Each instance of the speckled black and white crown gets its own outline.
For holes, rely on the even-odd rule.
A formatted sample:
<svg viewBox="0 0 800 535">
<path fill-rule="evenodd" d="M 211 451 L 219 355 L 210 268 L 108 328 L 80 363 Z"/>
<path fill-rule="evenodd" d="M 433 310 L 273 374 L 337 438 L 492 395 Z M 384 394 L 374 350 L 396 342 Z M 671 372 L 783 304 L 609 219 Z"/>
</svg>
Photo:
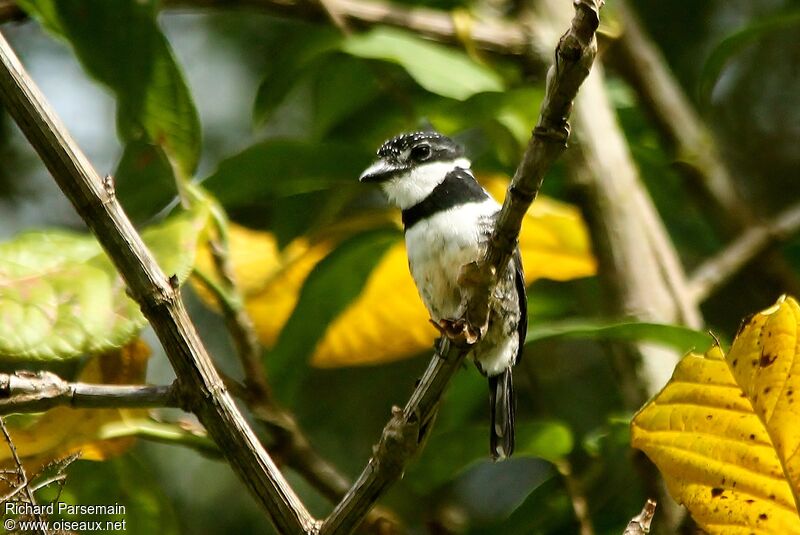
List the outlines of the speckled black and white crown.
<svg viewBox="0 0 800 535">
<path fill-rule="evenodd" d="M 462 148 L 450 138 L 436 131 L 417 131 L 419 132 L 404 133 L 394 137 L 384 142 L 378 150 L 377 155 L 382 158 L 390 160 L 399 160 L 404 152 L 422 143 L 428 143 L 439 159 L 455 159 L 463 156 L 464 153 Z"/>
</svg>

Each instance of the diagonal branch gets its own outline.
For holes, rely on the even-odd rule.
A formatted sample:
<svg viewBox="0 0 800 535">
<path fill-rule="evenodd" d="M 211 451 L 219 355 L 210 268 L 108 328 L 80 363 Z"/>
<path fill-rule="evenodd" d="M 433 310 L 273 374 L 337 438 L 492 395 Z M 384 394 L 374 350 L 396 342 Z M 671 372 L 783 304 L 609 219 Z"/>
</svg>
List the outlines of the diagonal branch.
<svg viewBox="0 0 800 535">
<path fill-rule="evenodd" d="M 329 22 L 333 17 L 337 20 L 336 25 L 351 25 L 358 28 L 379 24 L 406 29 L 440 42 L 451 44 L 460 44 L 460 38 L 452 15 L 446 11 L 421 7 L 409 7 L 405 5 L 364 0 L 326 0 L 322 2 L 314 0 L 166 0 L 163 5 L 168 8 L 181 7 L 208 7 L 217 8 L 246 7 L 257 8 L 277 14 L 318 22 Z M 471 29 L 470 38 L 477 48 L 504 55 L 521 56 L 526 54 L 530 45 L 523 25 L 498 20 L 492 21 L 477 21 Z"/>
<path fill-rule="evenodd" d="M 570 28 L 561 38 L 557 46 L 553 64 L 548 71 L 545 94 L 538 122 L 509 187 L 484 259 L 467 267 L 465 280 L 476 283 L 468 298 L 467 320 L 470 325 L 483 328 L 488 320 L 488 308 L 489 292 L 501 271 L 506 268 L 516 245 L 524 216 L 537 195 L 546 173 L 552 164 L 565 150 L 570 131 L 568 120 L 579 87 L 589 73 L 596 54 L 595 33 L 599 24 L 599 10 L 604 0 L 575 0 L 575 15 Z"/>
<path fill-rule="evenodd" d="M 757 259 L 759 255 L 768 252 L 773 245 L 785 240 L 800 231 L 800 203 L 796 203 L 769 220 L 750 228 L 721 251 L 707 260 L 697 268 L 690 278 L 688 285 L 688 295 L 697 302 L 702 302 L 728 281 L 750 262 Z"/>
<path fill-rule="evenodd" d="M 625 529 L 623 535 L 647 535 L 650 531 L 650 526 L 654 517 L 656 508 L 656 500 L 648 499 L 640 513 L 632 518 Z"/>
<path fill-rule="evenodd" d="M 12 374 L 0 374 L 0 416 L 15 413 L 41 412 L 56 406 L 69 406 L 75 408 L 129 408 L 180 407 L 178 388 L 174 384 L 169 386 L 92 384 L 66 381 L 54 373 L 45 371 L 35 373 L 24 371 L 18 371 Z"/>
<path fill-rule="evenodd" d="M 712 131 L 706 126 L 669 68 L 667 62 L 636 16 L 630 2 L 620 1 L 616 7 L 623 26 L 623 33 L 610 49 L 609 56 L 613 64 L 634 89 L 657 129 L 674 154 L 677 168 L 698 193 L 703 210 L 710 213 L 709 221 L 716 226 L 723 236 L 734 238 L 758 222 L 758 217 L 737 186 L 734 172 L 722 158 Z M 777 251 L 771 251 L 758 265 L 759 269 L 788 291 L 796 292 L 800 285 L 796 275 L 784 257 Z M 708 296 L 697 294 L 697 298 L 701 300 Z"/>
<path fill-rule="evenodd" d="M 556 48 L 555 63 L 550 69 L 539 121 L 507 195 L 485 259 L 479 264 L 473 265 L 472 270 L 479 278 L 473 288 L 468 310 L 476 317 L 488 317 L 488 295 L 500 267 L 507 264 L 517 240 L 523 216 L 539 191 L 545 172 L 564 149 L 569 133 L 568 117 L 574 97 L 592 65 L 596 49 L 594 35 L 599 23 L 600 1 L 578 0 L 575 4 L 576 13 L 569 30 L 564 35 Z M 321 526 L 320 535 L 350 533 L 387 488 L 402 476 L 406 463 L 421 448 L 436 412 L 438 404 L 450 379 L 459 368 L 468 349 L 443 339 L 405 408 L 394 408 L 392 418 L 386 426 L 370 460 L 352 489 Z"/>
<path fill-rule="evenodd" d="M 306 533 L 315 531 L 316 522 L 297 497 L 242 416 L 223 384 L 182 302 L 177 284 L 162 271 L 134 228 L 115 197 L 113 180 L 101 178 L 50 108 L 38 88 L 26 72 L 4 37 L 0 36 L 0 101 L 16 121 L 51 173 L 61 189 L 93 232 L 126 282 L 130 295 L 140 306 L 162 344 L 176 374 L 182 396 L 197 415 L 239 476 L 270 516 L 277 529 L 283 533 Z"/>
</svg>

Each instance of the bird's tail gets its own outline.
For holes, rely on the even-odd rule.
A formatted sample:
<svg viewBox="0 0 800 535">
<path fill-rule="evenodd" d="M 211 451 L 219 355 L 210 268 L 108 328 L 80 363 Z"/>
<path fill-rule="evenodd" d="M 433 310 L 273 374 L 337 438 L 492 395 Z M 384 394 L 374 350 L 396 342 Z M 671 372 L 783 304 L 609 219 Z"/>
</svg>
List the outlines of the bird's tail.
<svg viewBox="0 0 800 535">
<path fill-rule="evenodd" d="M 515 444 L 515 397 L 513 387 L 512 370 L 509 366 L 505 371 L 498 375 L 489 377 L 491 423 L 490 434 L 490 452 L 494 460 L 501 460 L 512 455 Z"/>
</svg>

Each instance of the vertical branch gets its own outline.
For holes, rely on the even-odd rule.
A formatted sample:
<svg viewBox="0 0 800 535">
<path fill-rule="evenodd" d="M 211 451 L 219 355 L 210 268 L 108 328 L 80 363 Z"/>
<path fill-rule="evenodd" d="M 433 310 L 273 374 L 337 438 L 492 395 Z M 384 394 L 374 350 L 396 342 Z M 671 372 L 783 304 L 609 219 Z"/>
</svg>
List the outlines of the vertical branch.
<svg viewBox="0 0 800 535">
<path fill-rule="evenodd" d="M 595 535 L 595 531 L 592 522 L 585 493 L 581 487 L 581 483 L 577 479 L 574 474 L 572 464 L 566 459 L 561 459 L 554 462 L 555 467 L 562 477 L 572 505 L 573 511 L 580 527 L 579 535 Z"/>
<path fill-rule="evenodd" d="M 277 529 L 283 533 L 304 533 L 314 531 L 316 523 L 283 477 L 238 410 L 223 384 L 186 311 L 173 277 L 168 278 L 159 267 L 135 230 L 115 197 L 113 182 L 110 178 L 101 179 L 81 150 L 71 138 L 24 69 L 6 40 L 0 34 L 0 100 L 18 124 L 76 210 L 93 232 L 126 282 L 131 296 L 140 306 L 162 344 L 177 376 L 183 397 L 197 415 L 239 476 L 270 516 Z"/>
<path fill-rule="evenodd" d="M 611 313 L 635 318 L 641 321 L 687 324 L 697 328 L 701 322 L 701 317 L 695 305 L 688 301 L 685 276 L 675 250 L 652 203 L 640 180 L 604 88 L 602 70 L 598 68 L 593 72 L 576 102 L 575 121 L 578 140 L 570 179 L 583 195 L 582 205 L 586 214 Z M 639 398 L 627 400 L 634 407 L 638 407 L 645 399 L 659 390 L 670 377 L 680 355 L 646 344 L 639 344 L 641 356 L 634 359 L 635 365 L 627 362 L 620 366 L 624 381 L 630 383 L 624 390 L 633 391 L 644 385 Z"/>
</svg>

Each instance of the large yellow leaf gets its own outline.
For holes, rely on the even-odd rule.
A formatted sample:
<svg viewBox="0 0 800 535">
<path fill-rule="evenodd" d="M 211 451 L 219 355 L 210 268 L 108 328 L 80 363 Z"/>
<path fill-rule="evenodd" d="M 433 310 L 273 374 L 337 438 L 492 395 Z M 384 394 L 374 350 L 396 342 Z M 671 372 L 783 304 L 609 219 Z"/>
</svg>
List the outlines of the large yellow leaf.
<svg viewBox="0 0 800 535">
<path fill-rule="evenodd" d="M 576 207 L 544 196 L 539 196 L 528 211 L 521 230 L 519 241 L 527 285 L 540 278 L 562 281 L 594 275 L 596 269 L 596 263 L 591 251 L 589 236 L 579 211 Z M 494 175 L 481 178 L 481 182 L 495 199 L 504 199 L 509 180 L 503 176 Z"/>
<path fill-rule="evenodd" d="M 23 415 L 7 417 L 9 431 L 19 456 L 24 458 L 26 467 L 35 470 L 37 466 L 80 450 L 83 459 L 102 460 L 121 453 L 133 444 L 133 438 L 106 439 L 103 435 L 104 425 L 129 419 L 140 419 L 148 413 L 144 409 L 74 409 L 66 407 L 57 407 L 39 415 Z M 144 381 L 150 350 L 144 342 L 138 339 L 121 348 L 92 357 L 78 378 L 81 382 L 112 384 L 138 384 Z M 10 449 L 0 446 L 0 465 L 7 467 L 10 462 Z"/>
<path fill-rule="evenodd" d="M 704 355 L 689 354 L 680 362 L 667 386 L 635 416 L 632 425 L 632 444 L 646 453 L 661 470 L 671 494 L 678 502 L 687 506 L 694 518 L 703 529 L 712 534 L 795 534 L 800 533 L 800 523 L 796 503 L 800 482 L 798 463 L 800 407 L 795 401 L 800 391 L 800 363 L 797 333 L 800 329 L 800 308 L 793 298 L 781 298 L 774 306 L 753 316 L 744 324 L 727 356 L 716 346 Z"/>
<path fill-rule="evenodd" d="M 332 367 L 382 363 L 412 356 L 430 348 L 437 333 L 428 322 L 428 315 L 419 298 L 408 269 L 404 243 L 400 242 L 387 250 L 366 282 L 361 294 L 331 324 L 316 349 L 312 362 L 317 367 Z M 247 229 L 234 224 L 229 230 L 231 256 L 235 274 L 245 294 L 246 308 L 253 318 L 261 341 L 266 347 L 271 347 L 296 304 L 299 292 L 310 271 L 345 237 L 353 232 L 386 223 L 387 215 L 383 213 L 358 216 L 343 222 L 320 238 L 313 240 L 302 238 L 293 241 L 282 252 L 270 233 Z M 527 284 L 539 278 L 565 280 L 593 275 L 596 268 L 585 226 L 576 208 L 548 198 L 538 198 L 527 215 L 520 238 Z M 493 175 L 481 181 L 496 198 L 503 198 L 509 180 Z M 214 270 L 208 251 L 198 254 L 198 264 L 206 273 Z M 199 288 L 203 300 L 213 302 L 211 296 Z M 391 213 L 390 220 L 399 224 L 397 214 Z"/>
</svg>

